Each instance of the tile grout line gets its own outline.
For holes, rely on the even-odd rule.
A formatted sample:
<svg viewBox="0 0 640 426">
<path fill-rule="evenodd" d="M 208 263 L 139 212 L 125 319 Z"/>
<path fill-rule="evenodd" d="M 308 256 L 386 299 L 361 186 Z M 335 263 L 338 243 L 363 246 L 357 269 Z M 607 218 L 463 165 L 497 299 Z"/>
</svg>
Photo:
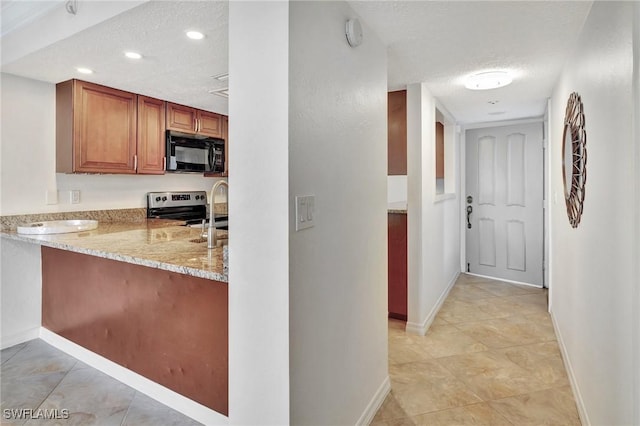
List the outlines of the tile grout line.
<svg viewBox="0 0 640 426">
<path fill-rule="evenodd" d="M 134 389 L 134 393 L 130 401 L 129 402 L 127 409 L 120 423 L 120 426 L 124 426 L 126 421 L 132 405 L 135 398 L 138 393 L 138 391 Z"/>
<path fill-rule="evenodd" d="M 57 383 L 38 405 L 36 406 L 35 410 L 39 410 L 42 406 L 53 393 L 60 385 L 68 375 L 73 369 L 78 362 L 77 360 L 76 360 L 73 365 L 69 368 Z M 71 413 L 68 414 L 71 415 Z"/>
<path fill-rule="evenodd" d="M 19 353 L 24 350 L 27 345 L 28 342 L 25 342 L 25 344 L 13 354 L 10 357 L 3 361 L 2 362 L 0 365 L 4 365 L 6 363 L 14 357 Z M 7 348 L 4 350 L 8 349 L 10 348 Z"/>
</svg>

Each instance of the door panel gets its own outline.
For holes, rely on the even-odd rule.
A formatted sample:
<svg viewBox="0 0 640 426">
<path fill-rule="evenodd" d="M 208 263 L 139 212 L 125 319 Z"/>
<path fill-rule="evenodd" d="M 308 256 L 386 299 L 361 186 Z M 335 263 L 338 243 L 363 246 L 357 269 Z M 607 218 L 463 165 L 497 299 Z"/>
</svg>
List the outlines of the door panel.
<svg viewBox="0 0 640 426">
<path fill-rule="evenodd" d="M 480 265 L 495 267 L 496 265 L 496 255 L 495 232 L 495 224 L 493 219 L 487 218 L 482 218 L 478 221 L 479 233 L 479 257 L 478 255 Z"/>
<path fill-rule="evenodd" d="M 526 252 L 525 229 L 524 222 L 517 220 L 509 220 L 507 223 L 507 268 L 511 270 L 522 271 L 526 271 Z"/>
<path fill-rule="evenodd" d="M 479 204 L 485 204 L 494 205 L 495 201 L 495 144 L 495 138 L 491 137 L 483 137 L 478 142 L 478 183 L 479 193 L 478 200 Z"/>
<path fill-rule="evenodd" d="M 524 174 L 525 168 L 524 162 L 525 156 L 525 135 L 518 133 L 509 136 L 507 158 L 507 205 L 526 207 L 525 194 L 525 178 Z"/>
<path fill-rule="evenodd" d="M 466 231 L 467 247 L 466 253 L 469 272 L 492 277 L 542 286 L 543 224 L 543 162 L 542 123 L 469 130 L 466 134 L 466 181 L 467 195 L 471 197 L 470 227 Z"/>
</svg>

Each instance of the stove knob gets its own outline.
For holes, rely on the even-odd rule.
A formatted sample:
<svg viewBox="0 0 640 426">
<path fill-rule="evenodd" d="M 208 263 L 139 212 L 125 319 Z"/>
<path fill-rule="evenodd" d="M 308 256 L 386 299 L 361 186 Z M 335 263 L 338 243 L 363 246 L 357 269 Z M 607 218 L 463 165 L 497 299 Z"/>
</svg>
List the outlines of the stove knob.
<svg viewBox="0 0 640 426">
<path fill-rule="evenodd" d="M 161 196 L 160 198 L 159 196 L 155 198 L 155 201 L 158 202 L 161 200 Z"/>
<path fill-rule="evenodd" d="M 196 200 L 199 200 L 200 198 L 199 194 L 198 196 L 197 194 L 195 197 Z"/>
<path fill-rule="evenodd" d="M 167 201 L 167 197 L 165 196 L 163 196 L 162 199 L 162 201 Z"/>
</svg>

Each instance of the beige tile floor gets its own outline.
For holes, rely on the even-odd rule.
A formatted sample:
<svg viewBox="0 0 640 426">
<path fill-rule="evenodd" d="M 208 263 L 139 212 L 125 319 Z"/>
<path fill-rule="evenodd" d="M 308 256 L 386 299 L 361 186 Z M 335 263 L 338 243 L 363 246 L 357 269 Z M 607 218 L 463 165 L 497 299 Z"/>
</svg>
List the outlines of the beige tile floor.
<svg viewBox="0 0 640 426">
<path fill-rule="evenodd" d="M 451 291 L 426 335 L 422 336 L 405 333 L 404 322 L 393 320 L 389 321 L 389 372 L 392 390 L 373 420 L 372 426 L 430 425 L 581 425 L 547 307 L 546 291 L 532 287 L 520 286 L 462 274 Z"/>
</svg>

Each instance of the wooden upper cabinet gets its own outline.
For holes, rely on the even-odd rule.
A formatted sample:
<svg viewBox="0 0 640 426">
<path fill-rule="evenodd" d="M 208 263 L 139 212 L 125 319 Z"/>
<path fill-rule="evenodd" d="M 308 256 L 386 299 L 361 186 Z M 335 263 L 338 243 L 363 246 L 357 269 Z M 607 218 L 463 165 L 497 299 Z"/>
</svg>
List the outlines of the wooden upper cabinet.
<svg viewBox="0 0 640 426">
<path fill-rule="evenodd" d="M 221 115 L 221 138 L 225 140 L 224 148 L 225 164 L 223 173 L 219 173 L 205 172 L 204 177 L 227 177 L 229 174 L 229 154 L 228 131 L 228 116 L 225 115 Z"/>
<path fill-rule="evenodd" d="M 166 145 L 165 132 L 165 101 L 138 95 L 138 105 L 137 109 L 138 113 L 137 126 L 137 173 L 142 174 L 163 174 L 165 170 L 165 158 Z"/>
<path fill-rule="evenodd" d="M 198 110 L 198 118 L 199 122 L 198 133 L 201 134 L 213 137 L 222 138 L 223 136 L 222 120 L 222 116 L 218 114 L 205 111 Z"/>
<path fill-rule="evenodd" d="M 167 102 L 166 112 L 167 122 L 167 129 L 192 134 L 199 134 L 207 136 L 221 138 L 222 136 L 222 117 L 218 114 L 205 111 L 185 106 Z"/>
<path fill-rule="evenodd" d="M 135 173 L 137 106 L 135 94 L 77 80 L 71 80 L 57 85 L 56 116 L 57 172 L 112 173 Z"/>
<path fill-rule="evenodd" d="M 388 92 L 388 175 L 407 175 L 407 120 L 406 89 L 401 91 Z"/>
<path fill-rule="evenodd" d="M 56 168 L 58 172 L 75 173 L 163 174 L 165 165 L 165 102 L 163 101 L 91 83 L 75 80 L 70 80 L 56 85 Z"/>
<path fill-rule="evenodd" d="M 167 129 L 189 133 L 195 133 L 196 129 L 197 111 L 196 109 L 180 105 L 167 102 L 166 107 L 166 111 Z"/>
</svg>

